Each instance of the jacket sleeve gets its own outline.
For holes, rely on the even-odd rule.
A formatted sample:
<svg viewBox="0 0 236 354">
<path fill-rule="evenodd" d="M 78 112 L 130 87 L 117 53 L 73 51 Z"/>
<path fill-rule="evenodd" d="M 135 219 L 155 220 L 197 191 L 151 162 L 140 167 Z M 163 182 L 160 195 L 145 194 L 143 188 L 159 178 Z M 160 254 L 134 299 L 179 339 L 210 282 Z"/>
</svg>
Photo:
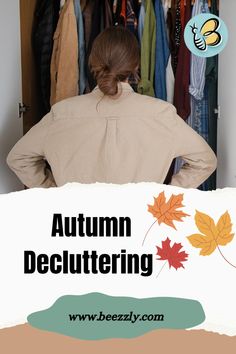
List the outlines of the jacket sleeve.
<svg viewBox="0 0 236 354">
<path fill-rule="evenodd" d="M 52 120 L 52 114 L 48 113 L 42 120 L 30 129 L 28 133 L 23 136 L 15 145 L 10 152 L 7 157 L 7 163 L 8 165 L 18 177 L 22 182 L 25 185 L 30 188 L 37 187 L 47 188 L 56 186 L 56 184 L 52 174 L 50 170 L 46 167 L 46 163 L 44 151 L 44 143 L 47 133 L 50 124 Z"/>
<path fill-rule="evenodd" d="M 203 138 L 198 134 L 182 119 L 177 115 L 174 107 L 172 107 L 172 117 L 173 131 L 174 153 L 174 157 L 180 157 L 184 160 L 184 164 L 178 173 L 173 176 L 170 184 L 176 186 L 188 188 L 196 188 L 200 185 L 215 171 L 217 164 L 217 160 L 215 154 Z"/>
</svg>

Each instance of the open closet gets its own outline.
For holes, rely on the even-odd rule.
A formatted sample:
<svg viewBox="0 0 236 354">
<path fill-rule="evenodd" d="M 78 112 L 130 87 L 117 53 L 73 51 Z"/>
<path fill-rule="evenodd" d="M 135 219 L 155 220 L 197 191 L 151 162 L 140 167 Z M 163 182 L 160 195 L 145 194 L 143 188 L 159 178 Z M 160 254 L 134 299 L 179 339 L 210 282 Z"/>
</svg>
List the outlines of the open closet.
<svg viewBox="0 0 236 354">
<path fill-rule="evenodd" d="M 20 0 L 21 25 L 23 108 L 23 129 L 25 133 L 50 110 L 51 105 L 65 98 L 90 92 L 96 85 L 88 67 L 88 59 L 94 39 L 104 29 L 110 26 L 119 25 L 129 28 L 137 37 L 140 43 L 141 57 L 140 81 L 138 84 L 130 77 L 130 84 L 140 93 L 152 96 L 173 103 L 181 117 L 206 140 L 217 154 L 218 83 L 218 55 L 201 61 L 201 68 L 199 72 L 193 70 L 193 65 L 199 65 L 199 60 L 186 48 L 183 35 L 185 26 L 192 16 L 202 13 L 210 13 L 221 16 L 221 7 L 225 0 L 85 0 Z M 214 190 L 216 186 L 216 172 L 200 187 L 204 190 Z M 171 173 L 181 167 L 181 161 L 175 161 Z"/>
</svg>

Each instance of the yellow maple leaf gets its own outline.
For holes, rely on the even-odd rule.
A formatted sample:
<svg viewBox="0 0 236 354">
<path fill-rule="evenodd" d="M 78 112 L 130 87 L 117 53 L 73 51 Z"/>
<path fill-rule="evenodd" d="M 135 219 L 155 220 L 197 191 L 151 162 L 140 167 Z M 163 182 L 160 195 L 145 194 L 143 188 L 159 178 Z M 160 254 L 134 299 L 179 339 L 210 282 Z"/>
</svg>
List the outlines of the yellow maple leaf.
<svg viewBox="0 0 236 354">
<path fill-rule="evenodd" d="M 232 232 L 232 225 L 230 216 L 228 212 L 225 212 L 220 218 L 216 225 L 214 221 L 209 215 L 196 211 L 195 218 L 195 222 L 198 229 L 202 234 L 194 234 L 187 237 L 189 241 L 194 248 L 201 248 L 200 255 L 206 256 L 212 254 L 219 245 L 225 245 L 232 241 L 234 236 L 231 232 Z"/>
<path fill-rule="evenodd" d="M 231 233 L 232 229 L 232 225 L 230 216 L 228 212 L 227 212 L 221 216 L 217 224 L 218 235 L 217 236 L 216 241 L 218 245 L 222 245 L 223 246 L 232 241 L 234 236 L 235 235 Z"/>
<path fill-rule="evenodd" d="M 164 223 L 169 226 L 175 229 L 176 229 L 175 225 L 174 225 L 173 221 L 176 221 L 183 222 L 182 218 L 188 216 L 190 216 L 181 210 L 176 210 L 178 209 L 185 206 L 182 204 L 183 198 L 183 194 L 175 195 L 171 195 L 170 199 L 166 202 L 166 198 L 164 192 L 161 192 L 156 199 L 155 197 L 154 200 L 154 205 L 148 205 L 148 210 L 157 220 L 159 224 Z"/>
</svg>

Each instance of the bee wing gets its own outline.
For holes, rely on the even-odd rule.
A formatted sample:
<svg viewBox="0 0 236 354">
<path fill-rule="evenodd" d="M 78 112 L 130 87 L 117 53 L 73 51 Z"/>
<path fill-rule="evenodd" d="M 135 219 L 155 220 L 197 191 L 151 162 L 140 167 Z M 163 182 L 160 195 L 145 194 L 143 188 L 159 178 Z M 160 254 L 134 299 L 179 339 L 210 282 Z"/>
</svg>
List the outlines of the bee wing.
<svg viewBox="0 0 236 354">
<path fill-rule="evenodd" d="M 219 20 L 215 18 L 211 18 L 205 22 L 201 28 L 201 30 L 200 31 L 203 36 L 210 32 L 210 33 L 216 31 L 218 29 L 219 25 Z"/>
<path fill-rule="evenodd" d="M 207 35 L 205 38 L 206 44 L 210 46 L 216 46 L 219 42 L 220 44 L 221 39 L 221 35 L 217 32 L 211 32 L 211 34 Z"/>
</svg>

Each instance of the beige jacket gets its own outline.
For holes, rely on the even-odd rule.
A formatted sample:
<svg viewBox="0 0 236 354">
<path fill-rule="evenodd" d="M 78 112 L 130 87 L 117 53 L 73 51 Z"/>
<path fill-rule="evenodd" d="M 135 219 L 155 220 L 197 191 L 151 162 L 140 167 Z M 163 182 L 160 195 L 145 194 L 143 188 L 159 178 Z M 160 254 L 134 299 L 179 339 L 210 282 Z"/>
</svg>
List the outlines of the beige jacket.
<svg viewBox="0 0 236 354">
<path fill-rule="evenodd" d="M 78 94 L 79 69 L 78 58 L 78 42 L 77 23 L 74 8 L 74 0 L 67 0 L 62 10 L 54 36 L 53 52 L 51 62 L 51 96 L 50 101 L 52 105 L 66 98 L 74 96 Z"/>
<path fill-rule="evenodd" d="M 174 107 L 170 104 L 158 99 L 135 93 L 129 84 L 121 83 L 122 91 L 120 98 L 114 99 L 104 96 L 97 87 L 89 94 L 74 97 L 60 102 L 53 106 L 51 111 L 36 125 L 14 146 L 7 159 L 7 163 L 25 185 L 29 187 L 40 187 L 61 186 L 68 182 L 92 183 L 97 182 L 108 182 L 120 184 L 131 182 L 151 181 L 163 183 L 173 159 L 178 156 L 182 157 L 186 162 L 182 169 L 172 179 L 171 185 L 196 188 L 216 169 L 216 158 L 213 152 L 204 140 L 195 132 L 177 115 Z M 53 176 L 45 168 L 45 158 L 50 164 Z"/>
</svg>

